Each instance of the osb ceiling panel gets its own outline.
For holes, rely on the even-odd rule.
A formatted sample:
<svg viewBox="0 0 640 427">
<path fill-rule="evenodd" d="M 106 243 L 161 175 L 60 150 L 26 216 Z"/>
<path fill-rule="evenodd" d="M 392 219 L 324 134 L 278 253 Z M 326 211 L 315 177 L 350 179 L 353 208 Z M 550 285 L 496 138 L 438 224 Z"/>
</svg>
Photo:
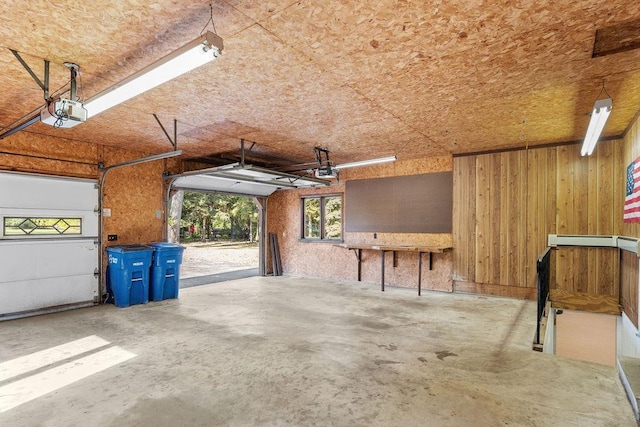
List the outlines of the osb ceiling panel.
<svg viewBox="0 0 640 427">
<path fill-rule="evenodd" d="M 640 108 L 640 52 L 637 48 L 592 59 L 596 30 L 604 28 L 626 28 L 640 19 L 639 1 L 595 2 L 584 0 L 560 0 L 543 2 L 466 0 L 429 2 L 354 0 L 273 1 L 219 0 L 213 3 L 214 28 L 224 40 L 225 50 L 219 59 L 69 129 L 55 129 L 40 122 L 23 131 L 150 153 L 167 151 L 172 147 L 152 115 L 156 113 L 172 136 L 174 119 L 178 120 L 178 146 L 187 158 L 218 156 L 238 149 L 242 137 L 259 153 L 302 162 L 314 160 L 313 146 L 327 147 L 336 163 L 397 154 L 399 158 L 416 158 L 578 140 L 583 139 L 592 105 L 604 84 L 615 105 L 604 135 L 621 135 Z M 209 2 L 125 0 L 117 2 L 61 2 L 5 0 L 0 23 L 0 86 L 0 126 L 6 128 L 44 103 L 42 92 L 8 49 L 16 49 L 41 78 L 44 58 L 51 60 L 51 88 L 68 87 L 69 74 L 62 62 L 73 61 L 81 66 L 80 97 L 86 99 L 194 39 L 206 27 L 210 15 Z M 12 136 L 0 141 L 0 147 L 10 146 Z"/>
</svg>

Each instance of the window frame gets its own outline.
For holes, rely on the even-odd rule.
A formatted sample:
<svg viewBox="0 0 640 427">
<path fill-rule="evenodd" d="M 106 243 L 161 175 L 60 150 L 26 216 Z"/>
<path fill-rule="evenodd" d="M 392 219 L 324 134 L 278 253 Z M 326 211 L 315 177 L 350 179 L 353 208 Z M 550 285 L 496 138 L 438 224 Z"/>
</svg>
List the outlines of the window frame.
<svg viewBox="0 0 640 427">
<path fill-rule="evenodd" d="M 341 193 L 330 193 L 332 194 L 310 195 L 300 196 L 300 226 L 299 239 L 301 242 L 316 243 L 340 243 L 344 241 L 344 195 Z M 340 198 L 340 238 L 326 238 L 325 223 L 326 216 L 325 209 L 325 200 L 330 198 Z M 305 237 L 305 201 L 310 199 L 318 199 L 320 206 L 320 237 Z"/>
</svg>

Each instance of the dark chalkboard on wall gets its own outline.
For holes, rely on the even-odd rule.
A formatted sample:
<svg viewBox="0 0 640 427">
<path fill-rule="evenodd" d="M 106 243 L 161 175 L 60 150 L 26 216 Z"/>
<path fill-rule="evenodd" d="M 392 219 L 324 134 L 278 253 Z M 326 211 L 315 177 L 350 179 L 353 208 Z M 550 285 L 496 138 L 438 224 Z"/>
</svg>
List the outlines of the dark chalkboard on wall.
<svg viewBox="0 0 640 427">
<path fill-rule="evenodd" d="M 453 179 L 452 171 L 427 174 L 347 181 L 345 189 L 345 231 L 350 232 L 426 233 L 452 233 Z"/>
</svg>

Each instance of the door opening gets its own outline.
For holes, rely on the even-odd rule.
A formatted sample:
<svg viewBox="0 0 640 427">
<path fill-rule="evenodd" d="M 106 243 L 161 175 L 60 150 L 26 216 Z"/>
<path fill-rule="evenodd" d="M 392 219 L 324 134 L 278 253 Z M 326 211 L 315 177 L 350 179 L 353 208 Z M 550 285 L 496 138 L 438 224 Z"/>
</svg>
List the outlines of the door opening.
<svg viewBox="0 0 640 427">
<path fill-rule="evenodd" d="M 190 191 L 176 191 L 172 197 L 169 227 L 169 240 L 185 246 L 181 268 L 181 288 L 247 277 L 259 275 L 260 243 L 261 234 L 260 223 L 260 210 L 254 197 L 246 196 Z"/>
</svg>

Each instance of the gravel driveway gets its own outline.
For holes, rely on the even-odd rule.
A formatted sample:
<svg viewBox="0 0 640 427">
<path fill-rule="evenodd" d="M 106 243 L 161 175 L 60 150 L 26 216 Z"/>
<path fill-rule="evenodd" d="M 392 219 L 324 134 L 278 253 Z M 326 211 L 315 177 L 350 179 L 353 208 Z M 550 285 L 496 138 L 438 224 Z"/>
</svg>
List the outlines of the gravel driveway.
<svg viewBox="0 0 640 427">
<path fill-rule="evenodd" d="M 197 243 L 181 243 L 185 248 L 182 263 L 180 270 L 180 277 L 185 278 L 196 277 L 221 273 L 232 271 L 258 267 L 259 251 L 257 243 L 202 242 Z"/>
</svg>

